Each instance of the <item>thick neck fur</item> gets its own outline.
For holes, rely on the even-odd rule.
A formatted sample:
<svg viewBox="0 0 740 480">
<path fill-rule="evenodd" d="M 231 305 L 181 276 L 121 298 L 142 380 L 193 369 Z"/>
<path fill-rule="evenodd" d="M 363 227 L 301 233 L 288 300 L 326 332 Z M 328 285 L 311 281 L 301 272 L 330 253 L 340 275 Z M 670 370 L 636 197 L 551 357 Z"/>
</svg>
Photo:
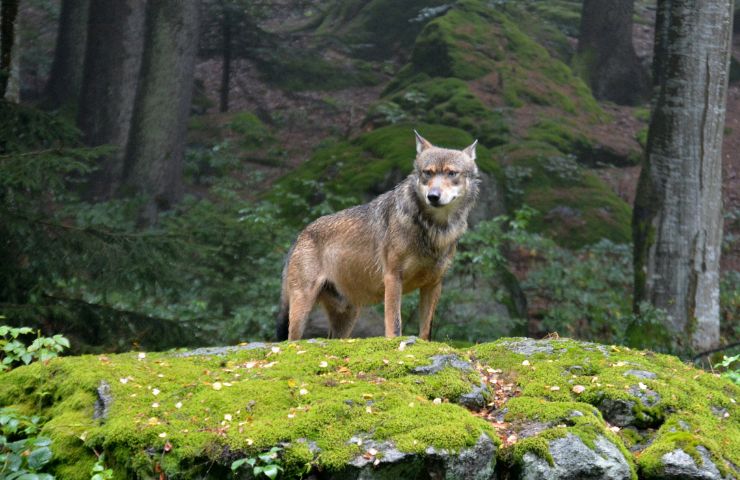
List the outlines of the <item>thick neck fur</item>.
<svg viewBox="0 0 740 480">
<path fill-rule="evenodd" d="M 418 181 L 417 173 L 412 173 L 400 184 L 396 188 L 396 207 L 400 213 L 409 217 L 418 229 L 426 250 L 431 254 L 437 254 L 447 251 L 460 238 L 467 228 L 467 218 L 477 198 L 479 180 L 475 178 L 469 178 L 468 187 L 463 195 L 458 198 L 450 205 L 436 208 L 429 205 L 420 197 L 415 186 Z"/>
</svg>

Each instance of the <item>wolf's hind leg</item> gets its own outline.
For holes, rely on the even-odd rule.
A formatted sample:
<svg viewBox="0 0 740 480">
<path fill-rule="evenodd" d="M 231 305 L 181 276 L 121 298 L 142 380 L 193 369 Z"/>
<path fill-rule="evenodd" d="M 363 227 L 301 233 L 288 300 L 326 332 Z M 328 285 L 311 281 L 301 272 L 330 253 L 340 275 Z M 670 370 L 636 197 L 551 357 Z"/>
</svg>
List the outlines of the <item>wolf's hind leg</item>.
<svg viewBox="0 0 740 480">
<path fill-rule="evenodd" d="M 351 334 L 358 318 L 360 310 L 358 307 L 350 304 L 340 295 L 336 291 L 332 285 L 324 288 L 319 297 L 319 301 L 326 311 L 329 321 L 329 338 L 348 338 Z"/>
<path fill-rule="evenodd" d="M 316 301 L 319 291 L 319 287 L 314 286 L 304 289 L 297 289 L 289 292 L 289 319 L 288 340 L 297 340 L 301 339 L 307 323 L 308 317 Z"/>
</svg>

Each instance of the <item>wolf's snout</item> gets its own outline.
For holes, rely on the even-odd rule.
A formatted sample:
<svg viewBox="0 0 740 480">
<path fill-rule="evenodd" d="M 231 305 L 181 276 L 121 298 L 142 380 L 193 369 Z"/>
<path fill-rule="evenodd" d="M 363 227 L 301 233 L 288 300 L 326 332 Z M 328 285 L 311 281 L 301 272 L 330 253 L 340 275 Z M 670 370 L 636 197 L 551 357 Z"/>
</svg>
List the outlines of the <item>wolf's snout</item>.
<svg viewBox="0 0 740 480">
<path fill-rule="evenodd" d="M 432 205 L 436 205 L 439 203 L 441 196 L 441 192 L 438 188 L 433 188 L 428 192 L 427 197 L 427 198 Z"/>
</svg>

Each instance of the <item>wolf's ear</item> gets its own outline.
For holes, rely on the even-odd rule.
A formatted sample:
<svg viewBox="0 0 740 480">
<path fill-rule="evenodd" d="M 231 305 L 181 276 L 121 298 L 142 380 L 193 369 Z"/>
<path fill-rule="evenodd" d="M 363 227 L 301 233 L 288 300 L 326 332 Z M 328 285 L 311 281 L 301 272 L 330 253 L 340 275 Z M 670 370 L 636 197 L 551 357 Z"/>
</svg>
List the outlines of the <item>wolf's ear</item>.
<svg viewBox="0 0 740 480">
<path fill-rule="evenodd" d="M 417 154 L 421 154 L 425 150 L 434 146 L 431 143 L 425 139 L 414 129 L 416 144 L 416 150 Z"/>
<path fill-rule="evenodd" d="M 478 142 L 477 138 L 472 144 L 464 149 L 463 152 L 467 155 L 473 160 L 475 161 L 476 159 L 476 147 Z"/>
</svg>

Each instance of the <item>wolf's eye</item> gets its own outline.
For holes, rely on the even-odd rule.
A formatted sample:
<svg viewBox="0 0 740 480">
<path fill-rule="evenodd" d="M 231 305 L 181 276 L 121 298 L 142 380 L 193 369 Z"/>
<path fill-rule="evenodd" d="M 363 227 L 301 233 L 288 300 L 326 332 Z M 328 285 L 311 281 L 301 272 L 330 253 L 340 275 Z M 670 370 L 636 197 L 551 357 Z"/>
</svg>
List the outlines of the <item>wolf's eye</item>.
<svg viewBox="0 0 740 480">
<path fill-rule="evenodd" d="M 453 178 L 457 176 L 459 172 L 450 170 L 450 171 L 447 172 L 448 177 Z"/>
<path fill-rule="evenodd" d="M 423 170 L 422 173 L 425 177 L 430 177 L 432 176 L 434 172 L 431 170 Z"/>
</svg>

